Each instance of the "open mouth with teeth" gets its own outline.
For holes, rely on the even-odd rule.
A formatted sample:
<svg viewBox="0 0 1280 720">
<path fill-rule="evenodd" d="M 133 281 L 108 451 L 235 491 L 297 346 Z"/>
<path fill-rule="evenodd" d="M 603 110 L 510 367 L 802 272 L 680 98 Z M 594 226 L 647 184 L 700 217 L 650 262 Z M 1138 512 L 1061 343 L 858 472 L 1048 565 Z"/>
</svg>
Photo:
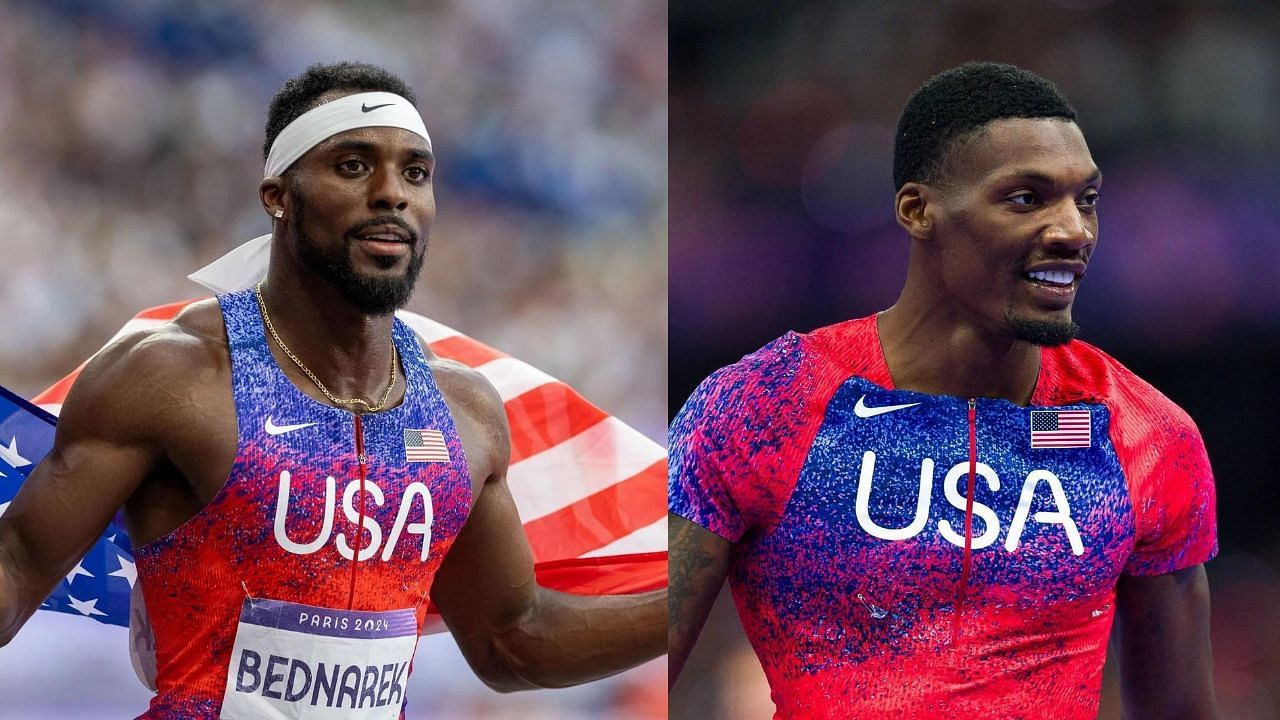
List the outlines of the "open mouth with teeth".
<svg viewBox="0 0 1280 720">
<path fill-rule="evenodd" d="M 1074 273 L 1069 271 L 1035 271 L 1037 272 L 1024 273 L 1024 277 L 1033 282 L 1056 287 L 1067 287 L 1072 285 L 1076 277 Z"/>
</svg>

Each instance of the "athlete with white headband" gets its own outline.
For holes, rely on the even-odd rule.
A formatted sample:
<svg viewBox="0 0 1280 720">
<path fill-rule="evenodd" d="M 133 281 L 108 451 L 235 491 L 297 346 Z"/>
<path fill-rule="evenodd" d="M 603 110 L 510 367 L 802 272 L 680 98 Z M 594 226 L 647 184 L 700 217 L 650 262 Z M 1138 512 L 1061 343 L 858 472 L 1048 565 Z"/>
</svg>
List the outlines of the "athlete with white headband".
<svg viewBox="0 0 1280 720">
<path fill-rule="evenodd" d="M 431 140 L 421 116 L 409 101 L 397 94 L 385 92 L 365 92 L 346 96 L 323 104 L 304 113 L 282 130 L 271 145 L 264 167 L 264 178 L 279 176 L 315 145 L 341 132 L 364 127 L 397 127 L 417 134 L 425 141 L 427 151 L 431 150 Z M 264 276 L 267 269 L 272 233 L 254 238 L 189 277 L 195 282 L 224 291 L 236 289 L 245 267 L 251 267 Z"/>
<path fill-rule="evenodd" d="M 511 438 L 498 392 L 476 371 L 437 357 L 392 313 L 409 299 L 422 264 L 434 215 L 432 144 L 406 83 L 374 65 L 316 65 L 283 86 L 270 105 L 260 198 L 274 229 L 201 272 L 201 281 L 216 286 L 228 267 L 270 257 L 264 277 L 252 287 L 194 304 L 160 328 L 124 337 L 90 360 L 63 405 L 53 450 L 28 478 L 0 524 L 0 645 L 8 641 L 121 507 L 134 545 L 137 577 L 154 632 L 156 696 L 142 718 L 403 718 L 409 664 L 427 612 L 428 592 L 472 667 L 485 682 L 499 690 L 566 686 L 614 674 L 665 652 L 666 593 L 583 598 L 545 590 L 534 581 L 532 555 L 506 482 Z"/>
<path fill-rule="evenodd" d="M 273 143 L 266 161 L 264 177 L 280 176 L 310 149 L 326 139 L 344 131 L 366 127 L 396 127 L 415 133 L 425 141 L 427 150 L 431 149 L 431 141 L 420 115 L 410 102 L 397 94 L 385 92 L 363 92 L 339 98 L 313 108 L 294 120 L 280 132 Z"/>
</svg>

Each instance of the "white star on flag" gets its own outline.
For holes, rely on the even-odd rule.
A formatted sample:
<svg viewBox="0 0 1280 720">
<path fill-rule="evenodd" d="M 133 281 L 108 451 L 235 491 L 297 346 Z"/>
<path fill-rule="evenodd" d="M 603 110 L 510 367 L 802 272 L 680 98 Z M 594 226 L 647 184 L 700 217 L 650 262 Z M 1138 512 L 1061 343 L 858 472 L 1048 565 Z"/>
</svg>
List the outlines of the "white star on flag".
<svg viewBox="0 0 1280 720">
<path fill-rule="evenodd" d="M 10 444 L 6 447 L 0 444 L 0 458 L 3 458 L 12 468 L 20 468 L 31 464 L 31 461 L 21 456 L 18 451 L 16 443 L 16 436 L 12 436 Z"/>
<path fill-rule="evenodd" d="M 83 559 L 79 562 L 78 562 L 71 572 L 67 574 L 66 579 L 69 585 L 73 581 L 75 577 L 82 574 L 89 577 L 94 577 L 92 573 L 84 569 L 82 565 Z"/>
<path fill-rule="evenodd" d="M 79 600 L 69 594 L 67 595 L 70 607 L 85 616 L 91 616 L 96 615 L 105 616 L 105 613 L 96 609 L 96 603 L 98 599 L 83 601 Z"/>
<path fill-rule="evenodd" d="M 118 570 L 108 574 L 112 576 L 125 578 L 131 588 L 134 586 L 137 575 L 134 562 L 128 560 L 125 556 L 117 554 L 117 559 L 120 566 Z"/>
</svg>

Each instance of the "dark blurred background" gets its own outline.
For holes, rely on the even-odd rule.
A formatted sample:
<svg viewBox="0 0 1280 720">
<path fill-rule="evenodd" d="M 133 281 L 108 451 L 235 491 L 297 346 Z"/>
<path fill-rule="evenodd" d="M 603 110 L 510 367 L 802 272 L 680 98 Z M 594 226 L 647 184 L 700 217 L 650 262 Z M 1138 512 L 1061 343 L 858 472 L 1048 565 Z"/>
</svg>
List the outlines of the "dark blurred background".
<svg viewBox="0 0 1280 720">
<path fill-rule="evenodd" d="M 908 240 L 893 220 L 891 167 L 894 124 L 909 94 L 929 76 L 970 59 L 1015 62 L 1055 81 L 1073 101 L 1096 161 L 1105 174 L 1099 248 L 1075 309 L 1085 339 L 1105 349 L 1185 408 L 1202 430 L 1217 476 L 1221 553 L 1207 566 L 1213 590 L 1213 633 L 1216 683 L 1223 720 L 1280 718 L 1280 487 L 1272 473 L 1280 443 L 1274 411 L 1280 392 L 1280 141 L 1280 8 L 1269 2 L 1178 2 L 1082 0 L 750 3 L 706 0 L 672 3 L 670 10 L 670 414 L 674 414 L 700 379 L 790 329 L 805 331 L 891 306 L 905 277 Z M 773 712 L 757 663 L 746 646 L 731 605 L 722 597 L 671 701 L 672 718 L 751 720 Z M 1114 674 L 1109 671 L 1101 718 L 1118 718 Z"/>
<path fill-rule="evenodd" d="M 593 402 L 660 442 L 665 440 L 667 172 L 667 7 L 645 0 L 404 0 L 347 2 L 300 0 L 0 0 L 0 383 L 28 398 L 79 365 L 139 309 L 209 294 L 184 276 L 271 226 L 258 200 L 266 106 L 282 82 L 312 63 L 356 59 L 383 65 L 413 85 L 439 161 L 434 186 L 439 210 L 428 259 L 411 308 L 567 381 Z M 132 675 L 125 630 L 43 611 L 0 654 L 0 720 L 130 718 L 145 708 L 150 695 Z M 665 660 L 574 690 L 499 695 L 480 685 L 447 635 L 422 639 L 409 688 L 409 717 L 438 719 L 649 720 L 666 715 Z"/>
</svg>

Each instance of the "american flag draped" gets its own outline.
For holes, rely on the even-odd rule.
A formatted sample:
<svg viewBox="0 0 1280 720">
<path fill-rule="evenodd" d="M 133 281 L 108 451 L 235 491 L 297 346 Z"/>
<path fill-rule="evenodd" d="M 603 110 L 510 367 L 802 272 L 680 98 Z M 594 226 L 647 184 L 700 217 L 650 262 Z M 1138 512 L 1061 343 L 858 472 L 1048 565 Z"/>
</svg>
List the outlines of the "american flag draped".
<svg viewBox="0 0 1280 720">
<path fill-rule="evenodd" d="M 421 315 L 403 311 L 397 315 L 420 335 L 435 353 L 473 367 L 493 383 L 503 399 L 511 427 L 512 451 L 508 480 L 534 554 L 539 583 L 549 588 L 581 594 L 629 593 L 666 585 L 666 454 L 664 448 L 590 403 L 569 386 L 527 364 Z M 91 617 L 103 623 L 129 626 L 131 593 L 135 578 L 129 540 L 121 525 L 114 521 L 41 608 Z M 5 391 L 0 400 L 0 510 L 5 510 L 21 482 L 51 447 L 55 416 L 79 372 L 79 368 L 33 399 L 38 408 Z M 116 336 L 163 324 L 195 299 L 144 310 L 127 323 Z"/>
<path fill-rule="evenodd" d="M 128 625 L 129 595 L 136 576 L 128 537 L 113 523 L 102 535 L 87 554 L 70 572 L 40 607 L 45 609 L 91 617 L 102 622 Z M 0 515 L 5 512 L 21 484 L 52 446 L 56 419 L 50 414 L 0 387 L 0 464 Z"/>
</svg>

